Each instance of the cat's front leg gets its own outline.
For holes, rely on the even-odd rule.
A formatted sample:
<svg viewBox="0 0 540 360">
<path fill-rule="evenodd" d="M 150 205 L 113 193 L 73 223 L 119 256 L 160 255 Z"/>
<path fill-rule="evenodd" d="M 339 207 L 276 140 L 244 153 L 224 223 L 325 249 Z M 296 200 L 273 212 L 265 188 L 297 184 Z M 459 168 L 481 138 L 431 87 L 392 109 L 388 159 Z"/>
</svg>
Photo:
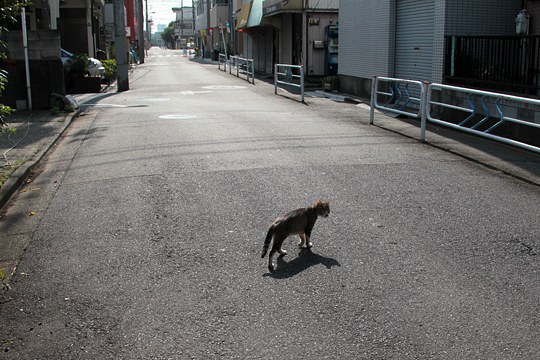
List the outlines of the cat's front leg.
<svg viewBox="0 0 540 360">
<path fill-rule="evenodd" d="M 306 248 L 311 248 L 313 245 L 310 238 L 311 234 L 311 228 L 307 228 L 305 234 L 305 238 Z"/>
<path fill-rule="evenodd" d="M 304 246 L 306 242 L 306 238 L 305 233 L 300 233 L 299 235 L 300 239 L 300 243 L 299 241 L 298 245 L 300 248 L 304 247 Z"/>
</svg>

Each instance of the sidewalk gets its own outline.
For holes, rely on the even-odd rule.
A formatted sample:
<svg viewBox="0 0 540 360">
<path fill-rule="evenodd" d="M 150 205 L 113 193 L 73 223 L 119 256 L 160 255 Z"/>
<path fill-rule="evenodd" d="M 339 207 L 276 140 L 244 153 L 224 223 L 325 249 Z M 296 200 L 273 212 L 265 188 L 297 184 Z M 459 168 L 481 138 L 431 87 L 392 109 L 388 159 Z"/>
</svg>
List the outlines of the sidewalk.
<svg viewBox="0 0 540 360">
<path fill-rule="evenodd" d="M 13 129 L 0 134 L 0 209 L 6 204 L 30 173 L 35 166 L 40 161 L 56 142 L 74 119 L 78 116 L 80 110 L 76 109 L 74 112 L 53 114 L 50 110 L 18 111 L 7 117 L 8 129 Z M 87 98 L 100 94 L 81 94 L 73 96 L 79 105 Z"/>
</svg>

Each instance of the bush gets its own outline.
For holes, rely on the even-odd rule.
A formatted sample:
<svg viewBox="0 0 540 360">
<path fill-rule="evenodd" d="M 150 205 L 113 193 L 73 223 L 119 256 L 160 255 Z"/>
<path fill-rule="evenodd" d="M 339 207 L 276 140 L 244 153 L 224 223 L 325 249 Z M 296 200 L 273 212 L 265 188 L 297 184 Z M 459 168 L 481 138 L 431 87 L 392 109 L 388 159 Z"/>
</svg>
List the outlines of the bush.
<svg viewBox="0 0 540 360">
<path fill-rule="evenodd" d="M 7 49 L 7 45 L 5 41 L 5 34 L 8 30 L 9 26 L 17 21 L 16 17 L 22 7 L 28 5 L 26 0 L 0 0 L 0 34 L 2 35 L 0 38 L 0 60 L 6 59 L 5 49 Z M 15 111 L 9 107 L 0 103 L 0 133 L 5 130 L 6 122 L 5 117 Z M 0 69 L 0 99 L 5 88 L 7 81 L 7 71 Z"/>
<path fill-rule="evenodd" d="M 74 54 L 69 63 L 69 73 L 71 76 L 76 75 L 80 75 L 85 76 L 88 72 L 88 55 L 84 54 Z"/>
<path fill-rule="evenodd" d="M 110 60 L 103 60 L 101 61 L 105 69 L 105 73 L 104 75 L 106 79 L 110 82 L 116 77 L 117 66 L 116 65 L 116 60 L 112 59 Z"/>
<path fill-rule="evenodd" d="M 5 104 L 0 104 L 0 133 L 4 130 L 4 126 L 6 126 L 6 122 L 5 117 L 10 114 L 15 111 L 14 110 L 8 106 L 4 105 Z M 0 95 L 1 95 L 5 88 L 5 84 L 7 83 L 7 72 L 4 70 L 0 70 Z"/>
</svg>

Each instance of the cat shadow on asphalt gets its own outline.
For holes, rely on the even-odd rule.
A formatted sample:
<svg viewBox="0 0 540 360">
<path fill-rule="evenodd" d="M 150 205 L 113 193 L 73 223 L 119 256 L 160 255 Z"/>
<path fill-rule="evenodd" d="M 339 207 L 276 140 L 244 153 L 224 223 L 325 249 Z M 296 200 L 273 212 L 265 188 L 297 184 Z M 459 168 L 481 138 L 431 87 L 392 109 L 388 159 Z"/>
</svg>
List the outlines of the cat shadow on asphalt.
<svg viewBox="0 0 540 360">
<path fill-rule="evenodd" d="M 298 274 L 312 266 L 320 264 L 324 265 L 328 270 L 334 266 L 342 266 L 337 260 L 314 253 L 310 248 L 301 248 L 299 251 L 298 256 L 289 261 L 285 261 L 292 256 L 290 255 L 280 255 L 277 259 L 277 265 L 274 271 L 266 273 L 262 276 L 266 277 L 270 277 L 278 279 L 283 279 L 292 277 Z"/>
</svg>

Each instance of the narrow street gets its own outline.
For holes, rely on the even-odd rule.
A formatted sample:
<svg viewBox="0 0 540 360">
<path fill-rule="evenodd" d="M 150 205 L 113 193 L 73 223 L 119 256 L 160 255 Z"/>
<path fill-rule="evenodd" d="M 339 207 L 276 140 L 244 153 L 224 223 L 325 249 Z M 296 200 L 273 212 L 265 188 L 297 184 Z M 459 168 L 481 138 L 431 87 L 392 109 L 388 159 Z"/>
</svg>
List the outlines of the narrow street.
<svg viewBox="0 0 540 360">
<path fill-rule="evenodd" d="M 294 94 L 274 93 L 273 85 L 259 81 L 254 85 L 218 70 L 217 66 L 191 60 L 175 51 L 152 48 L 145 62 L 130 73 L 130 91 L 104 94 L 83 106 L 83 112 L 44 163 L 29 192 L 20 195 L 8 209 L 8 214 L 25 214 L 31 201 L 38 215 L 5 217 L 1 221 L 11 221 L 9 237 L 16 239 L 26 236 L 29 243 L 12 282 L 11 300 L 0 305 L 0 358 L 16 359 L 318 359 L 540 359 L 539 279 L 540 275 L 540 188 L 420 142 L 368 124 L 369 110 L 321 98 L 307 98 L 303 105 Z M 289 255 L 278 258 L 276 271 L 270 274 L 260 254 L 266 233 L 275 216 L 312 204 L 319 199 L 330 201 L 330 217 L 318 219 L 312 234 L 313 251 L 298 250 L 296 236 L 283 244 Z"/>
</svg>

